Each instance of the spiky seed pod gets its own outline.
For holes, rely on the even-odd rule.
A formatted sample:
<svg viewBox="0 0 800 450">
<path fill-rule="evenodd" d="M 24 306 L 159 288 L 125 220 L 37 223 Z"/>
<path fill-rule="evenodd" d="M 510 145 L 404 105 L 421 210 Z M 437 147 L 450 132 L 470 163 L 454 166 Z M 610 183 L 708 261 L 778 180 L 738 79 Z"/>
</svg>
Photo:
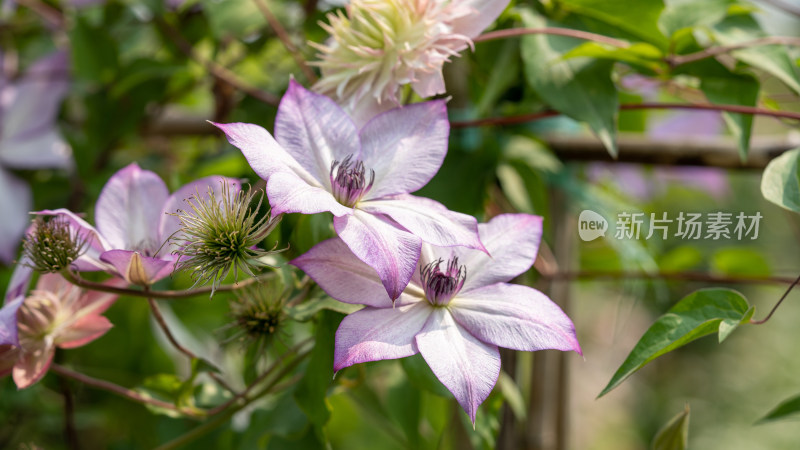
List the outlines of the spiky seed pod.
<svg viewBox="0 0 800 450">
<path fill-rule="evenodd" d="M 280 332 L 286 317 L 284 310 L 286 298 L 281 286 L 277 282 L 263 285 L 252 285 L 242 290 L 236 291 L 236 297 L 230 302 L 231 314 L 233 321 L 229 328 L 235 330 L 226 342 L 238 341 L 251 349 L 255 355 L 260 355 Z"/>
<path fill-rule="evenodd" d="M 240 271 L 250 276 L 255 276 L 253 268 L 266 266 L 257 259 L 275 252 L 275 250 L 265 250 L 255 247 L 280 223 L 280 216 L 273 217 L 268 213 L 259 218 L 259 212 L 264 196 L 263 191 L 249 188 L 246 191 L 223 182 L 219 193 L 210 188 L 204 195 L 199 193 L 186 200 L 187 208 L 178 211 L 176 215 L 181 223 L 181 229 L 169 240 L 178 247 L 174 253 L 179 255 L 174 269 L 189 272 L 197 285 L 212 283 L 212 295 L 232 269 L 237 281 Z"/>
<path fill-rule="evenodd" d="M 47 219 L 43 217 L 36 217 L 30 230 L 26 235 L 23 242 L 23 251 L 29 260 L 28 264 L 35 270 L 42 273 L 52 273 L 59 272 L 67 268 L 86 251 L 87 240 L 73 229 L 67 221 L 59 217 Z"/>
</svg>

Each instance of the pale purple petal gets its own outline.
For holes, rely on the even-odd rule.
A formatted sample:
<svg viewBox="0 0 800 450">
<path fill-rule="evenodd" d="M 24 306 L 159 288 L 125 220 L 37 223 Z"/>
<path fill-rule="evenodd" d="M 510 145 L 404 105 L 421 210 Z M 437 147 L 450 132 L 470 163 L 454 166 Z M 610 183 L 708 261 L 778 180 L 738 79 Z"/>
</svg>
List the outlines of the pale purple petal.
<svg viewBox="0 0 800 450">
<path fill-rule="evenodd" d="M 28 213 L 32 207 L 32 193 L 28 184 L 0 167 L 0 210 L 3 214 L 0 218 L 0 262 L 7 264 L 11 263 L 14 259 L 21 242 L 24 232 L 30 221 Z"/>
<path fill-rule="evenodd" d="M 449 303 L 448 308 L 456 321 L 478 339 L 501 347 L 524 351 L 533 351 L 551 349 L 581 352 L 572 321 L 561 309 L 544 294 L 527 286 L 500 283 L 459 294 Z"/>
<path fill-rule="evenodd" d="M 110 250 L 100 255 L 100 260 L 113 266 L 117 274 L 132 284 L 149 285 L 169 275 L 172 271 L 173 261 L 149 257 L 140 255 L 138 252 L 125 250 Z"/>
<path fill-rule="evenodd" d="M 24 389 L 38 382 L 46 373 L 51 363 L 54 353 L 54 347 L 43 342 L 28 348 L 22 349 L 19 358 L 12 371 L 12 376 L 16 384 L 18 389 Z"/>
<path fill-rule="evenodd" d="M 331 98 L 305 90 L 297 81 L 291 80 L 287 91 L 280 102 L 275 123 L 275 139 L 295 160 L 323 186 L 330 190 L 330 181 L 329 177 L 332 161 L 341 160 L 351 154 L 356 161 L 362 155 L 356 126 L 345 112 Z"/>
<path fill-rule="evenodd" d="M 83 219 L 74 213 L 66 209 L 57 209 L 55 210 L 43 210 L 34 213 L 38 215 L 49 216 L 56 216 L 70 224 L 71 229 L 75 231 L 86 243 L 85 251 L 77 260 L 73 262 L 73 266 L 79 271 L 105 271 L 113 268 L 99 259 L 100 254 L 110 248 L 110 245 L 97 230 Z"/>
<path fill-rule="evenodd" d="M 56 52 L 40 60 L 28 69 L 24 76 L 12 85 L 0 86 L 0 89 L 7 89 L 11 92 L 3 92 L 4 103 L 8 103 L 2 112 L 2 124 L 0 124 L 0 161 L 7 167 L 30 169 L 44 167 L 67 167 L 71 165 L 71 156 L 70 149 L 58 133 L 55 122 L 61 103 L 68 89 L 68 72 L 69 56 L 64 52 Z"/>
<path fill-rule="evenodd" d="M 340 238 L 332 238 L 318 244 L 301 256 L 292 260 L 290 264 L 297 266 L 307 274 L 329 295 L 335 299 L 346 303 L 363 304 L 374 307 L 381 308 L 390 306 L 392 302 L 376 271 L 355 256 Z M 395 307 L 420 301 L 425 293 L 419 285 L 409 284 L 396 301 Z"/>
<path fill-rule="evenodd" d="M 113 249 L 140 249 L 154 252 L 163 244 L 159 239 L 158 228 L 161 218 L 162 209 L 169 195 L 169 191 L 161 178 L 153 172 L 141 169 L 135 162 L 114 174 L 105 185 L 98 199 L 95 210 L 95 220 L 97 228 Z"/>
<path fill-rule="evenodd" d="M 500 370 L 500 355 L 497 347 L 480 341 L 456 323 L 446 308 L 435 308 L 421 332 L 416 336 L 415 341 L 420 352 L 435 375 L 452 394 L 474 423 L 478 407 L 490 394 L 499 376 Z"/>
<path fill-rule="evenodd" d="M 441 247 L 462 246 L 474 249 L 485 250 L 478 236 L 478 222 L 473 216 L 451 211 L 438 202 L 425 198 L 408 195 L 399 195 L 382 199 L 363 202 L 359 202 L 358 209 L 374 214 L 385 214 L 401 225 L 410 232 L 429 244 Z"/>
<path fill-rule="evenodd" d="M 472 38 L 477 36 L 493 22 L 503 11 L 509 3 L 510 0 L 462 0 L 460 4 L 474 9 L 475 13 L 464 17 L 458 18 L 452 22 L 453 32 Z"/>
<path fill-rule="evenodd" d="M 445 157 L 448 145 L 449 129 L 445 100 L 438 100 L 395 108 L 380 114 L 368 122 L 360 131 L 362 150 L 362 160 L 366 168 L 375 171 L 375 183 L 364 199 L 377 199 L 389 195 L 410 193 L 420 189 L 428 183 L 438 171 Z"/>
<path fill-rule="evenodd" d="M 10 280 L 4 297 L 6 302 L 14 299 L 20 296 L 24 296 L 27 291 L 32 276 L 34 271 L 31 266 L 32 262 L 26 255 L 22 257 L 15 267 Z"/>
<path fill-rule="evenodd" d="M 198 195 L 202 198 L 206 198 L 209 194 L 209 189 L 213 192 L 216 198 L 220 199 L 222 194 L 222 184 L 225 183 L 232 187 L 229 191 L 231 195 L 235 195 L 241 190 L 241 183 L 236 179 L 218 176 L 209 176 L 186 184 L 169 196 L 164 204 L 160 221 L 159 230 L 159 240 L 163 242 L 173 236 L 181 227 L 180 219 L 175 215 L 178 210 L 182 210 L 191 209 L 187 202 L 188 199 L 193 199 Z"/>
<path fill-rule="evenodd" d="M 481 240 L 489 254 L 456 246 L 452 250 L 454 255 L 459 257 L 459 264 L 465 265 L 468 271 L 465 283 L 462 288 L 462 292 L 501 282 L 506 282 L 523 273 L 529 269 L 535 261 L 542 233 L 542 217 L 525 214 L 504 214 L 495 217 L 488 223 L 478 225 Z"/>
<path fill-rule="evenodd" d="M 417 237 L 391 224 L 389 219 L 354 210 L 353 215 L 334 217 L 334 226 L 338 234 L 356 256 L 368 265 L 376 270 L 391 299 L 397 299 L 408 284 L 415 270 L 421 249 L 422 241 Z"/>
<path fill-rule="evenodd" d="M 360 129 L 374 117 L 398 106 L 391 101 L 384 101 L 380 103 L 372 95 L 363 95 L 353 106 L 349 100 L 346 105 L 342 105 L 358 129 Z"/>
<path fill-rule="evenodd" d="M 307 183 L 316 186 L 324 186 L 318 180 L 304 169 L 284 148 L 279 145 L 268 131 L 257 125 L 246 123 L 235 123 L 223 124 L 210 122 L 225 133 L 229 143 L 241 150 L 253 170 L 263 179 L 268 179 L 273 173 L 281 171 L 289 171 L 294 173 Z"/>
<path fill-rule="evenodd" d="M 414 355 L 418 352 L 414 340 L 415 335 L 421 330 L 434 310 L 427 302 L 418 302 L 405 306 L 378 308 L 368 307 L 351 314 L 343 319 L 336 333 L 334 359 L 334 370 L 337 371 L 354 364 L 371 361 L 402 358 Z"/>
<path fill-rule="evenodd" d="M 22 304 L 25 297 L 21 295 L 13 299 L 7 300 L 0 311 L 0 345 L 19 345 L 19 339 L 17 325 L 17 312 Z"/>
<path fill-rule="evenodd" d="M 288 213 L 316 214 L 322 212 L 330 212 L 336 216 L 348 215 L 352 213 L 352 209 L 341 204 L 335 199 L 331 193 L 321 188 L 310 185 L 292 173 L 286 172 L 272 174 L 267 183 L 267 193 L 273 215 Z"/>
</svg>

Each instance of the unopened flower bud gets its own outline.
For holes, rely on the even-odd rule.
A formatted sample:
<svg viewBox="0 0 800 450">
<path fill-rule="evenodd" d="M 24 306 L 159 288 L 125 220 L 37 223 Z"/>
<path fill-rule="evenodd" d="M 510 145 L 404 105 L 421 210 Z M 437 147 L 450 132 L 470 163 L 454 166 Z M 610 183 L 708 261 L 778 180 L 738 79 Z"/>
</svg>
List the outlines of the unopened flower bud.
<svg viewBox="0 0 800 450">
<path fill-rule="evenodd" d="M 181 223 L 181 228 L 171 240 L 178 246 L 176 269 L 190 272 L 197 285 L 210 282 L 215 290 L 232 269 L 237 280 L 239 271 L 255 277 L 253 268 L 266 265 L 258 260 L 276 251 L 264 250 L 256 247 L 280 223 L 280 217 L 271 217 L 269 213 L 260 216 L 259 211 L 263 201 L 263 191 L 250 189 L 244 191 L 223 182 L 220 194 L 211 189 L 205 194 L 198 194 L 186 200 L 188 208 L 178 211 L 176 215 Z"/>
<path fill-rule="evenodd" d="M 72 229 L 67 221 L 58 217 L 49 219 L 38 217 L 34 221 L 33 225 L 24 239 L 23 250 L 30 260 L 30 265 L 34 270 L 44 273 L 52 273 L 59 272 L 67 268 L 79 257 L 85 252 L 87 241 L 78 232 Z"/>
</svg>

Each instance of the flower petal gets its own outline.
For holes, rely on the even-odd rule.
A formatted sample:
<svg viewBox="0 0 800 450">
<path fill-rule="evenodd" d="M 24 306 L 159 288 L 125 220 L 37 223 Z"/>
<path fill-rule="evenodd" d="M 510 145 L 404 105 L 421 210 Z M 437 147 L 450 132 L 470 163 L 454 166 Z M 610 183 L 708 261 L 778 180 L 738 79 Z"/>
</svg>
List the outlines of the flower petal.
<svg viewBox="0 0 800 450">
<path fill-rule="evenodd" d="M 420 97 L 425 98 L 431 97 L 435 95 L 445 93 L 446 91 L 444 78 L 441 69 L 428 72 L 424 72 L 416 77 L 418 79 L 411 84 L 414 90 Z"/>
<path fill-rule="evenodd" d="M 448 306 L 456 321 L 478 339 L 501 347 L 524 351 L 534 351 L 546 349 L 581 352 L 572 321 L 561 309 L 544 294 L 527 286 L 499 283 L 457 295 Z"/>
<path fill-rule="evenodd" d="M 291 80 L 287 91 L 280 102 L 275 123 L 275 139 L 295 160 L 323 186 L 330 190 L 330 181 L 329 176 L 331 165 L 334 160 L 342 160 L 350 154 L 355 160 L 361 157 L 361 149 L 356 126 L 345 112 L 331 98 L 305 90 L 297 81 Z"/>
<path fill-rule="evenodd" d="M 180 219 L 175 215 L 179 209 L 187 209 L 187 199 L 192 199 L 199 195 L 202 196 L 207 196 L 210 190 L 214 193 L 217 198 L 221 198 L 222 190 L 222 184 L 227 182 L 232 188 L 229 193 L 234 196 L 240 191 L 241 187 L 240 181 L 232 178 L 217 176 L 209 176 L 186 184 L 169 196 L 163 206 L 159 227 L 159 237 L 162 242 L 173 236 L 181 227 Z M 167 250 L 162 250 L 162 255 L 171 253 L 170 249 L 178 248 L 172 243 Z"/>
<path fill-rule="evenodd" d="M 480 341 L 457 324 L 446 308 L 436 308 L 423 329 L 415 338 L 418 349 L 435 375 L 454 396 L 463 409 L 467 412 L 474 425 L 477 408 L 490 394 L 499 376 L 500 368 L 500 355 L 497 347 Z"/>
<path fill-rule="evenodd" d="M 485 250 L 478 236 L 478 223 L 474 217 L 461 213 L 450 211 L 443 205 L 430 199 L 408 195 L 399 195 L 383 199 L 359 203 L 358 208 L 374 214 L 384 214 L 390 217 L 416 236 L 429 244 L 441 247 L 462 246 L 474 249 Z"/>
<path fill-rule="evenodd" d="M 72 163 L 70 149 L 58 132 L 55 122 L 61 103 L 68 90 L 69 84 L 69 58 L 66 52 L 59 51 L 41 59 L 32 66 L 23 77 L 12 85 L 3 86 L 11 92 L 3 92 L 2 96 L 10 96 L 7 107 L 3 112 L 3 119 L 0 130 L 0 161 L 7 167 L 30 169 L 45 167 L 69 167 Z"/>
<path fill-rule="evenodd" d="M 28 213 L 32 207 L 32 193 L 28 184 L 0 167 L 0 211 L 2 211 L 2 218 L 0 218 L 0 262 L 7 264 L 13 261 L 20 244 L 20 239 L 23 235 L 29 222 Z"/>
<path fill-rule="evenodd" d="M 54 347 L 43 342 L 30 348 L 24 349 L 20 352 L 19 358 L 12 371 L 12 376 L 16 384 L 18 389 L 24 389 L 38 382 L 46 373 L 51 363 L 54 353 Z"/>
<path fill-rule="evenodd" d="M 100 337 L 113 327 L 112 323 L 104 316 L 92 314 L 83 317 L 59 333 L 55 340 L 55 344 L 59 347 L 65 349 L 76 348 L 85 345 L 94 340 Z"/>
<path fill-rule="evenodd" d="M 359 132 L 362 146 L 362 160 L 366 168 L 375 170 L 375 183 L 364 199 L 377 199 L 389 195 L 411 193 L 425 186 L 439 170 L 447 152 L 449 129 L 445 100 L 428 101 L 392 109 L 378 115 L 368 122 Z"/>
<path fill-rule="evenodd" d="M 510 0 L 463 0 L 459 3 L 475 9 L 475 13 L 467 16 L 458 18 L 452 22 L 453 32 L 472 38 L 476 37 L 496 19 L 508 5 Z"/>
<path fill-rule="evenodd" d="M 153 172 L 141 169 L 135 162 L 114 174 L 103 188 L 96 204 L 95 217 L 97 228 L 113 249 L 123 249 L 130 250 L 134 249 L 156 251 L 160 246 L 158 231 L 163 206 L 169 194 L 167 187 L 161 178 Z"/>
<path fill-rule="evenodd" d="M 376 271 L 391 299 L 397 299 L 408 284 L 415 270 L 420 253 L 422 243 L 419 238 L 389 223 L 390 219 L 372 215 L 355 209 L 353 214 L 334 218 L 334 227 L 337 233 L 355 255 Z"/>
<path fill-rule="evenodd" d="M 224 132 L 230 144 L 240 149 L 253 170 L 263 179 L 268 179 L 273 173 L 281 171 L 288 171 L 292 172 L 311 185 L 322 186 L 318 180 L 307 171 L 282 147 L 278 143 L 267 130 L 255 124 L 243 123 L 235 123 L 223 124 L 210 122 Z"/>
<path fill-rule="evenodd" d="M 11 345 L 0 345 L 0 377 L 5 376 L 12 372 L 13 367 L 18 360 L 19 352 L 19 348 L 15 346 Z"/>
<path fill-rule="evenodd" d="M 415 335 L 421 330 L 434 310 L 427 302 L 418 302 L 405 306 L 378 308 L 368 307 L 346 316 L 342 321 L 336 333 L 334 360 L 334 370 L 337 371 L 354 364 L 371 361 L 402 358 L 418 353 L 414 340 Z"/>
<path fill-rule="evenodd" d="M 10 280 L 4 297 L 6 302 L 14 299 L 20 296 L 24 296 L 27 290 L 34 271 L 30 265 L 32 261 L 26 256 L 24 254 L 15 267 Z"/>
<path fill-rule="evenodd" d="M 169 275 L 172 271 L 173 261 L 162 259 L 143 256 L 138 252 L 126 250 L 110 250 L 100 255 L 100 260 L 113 266 L 117 274 L 132 284 L 148 286 L 156 281 Z"/>
<path fill-rule="evenodd" d="M 48 216 L 56 216 L 68 222 L 72 230 L 79 235 L 86 241 L 86 250 L 77 260 L 73 262 L 73 266 L 79 271 L 96 271 L 100 270 L 107 271 L 113 268 L 99 259 L 100 254 L 110 248 L 110 245 L 105 239 L 95 228 L 80 217 L 74 213 L 66 209 L 61 208 L 54 210 L 44 210 L 36 212 L 33 214 Z"/>
<path fill-rule="evenodd" d="M 340 238 L 332 238 L 315 245 L 312 249 L 290 262 L 310 276 L 326 293 L 335 299 L 346 303 L 363 304 L 378 308 L 383 308 L 391 306 L 392 302 L 376 271 L 355 256 Z M 401 306 L 419 301 L 425 294 L 419 285 L 409 285 L 395 302 L 395 307 Z"/>
<path fill-rule="evenodd" d="M 296 175 L 286 172 L 272 174 L 267 183 L 267 195 L 269 199 L 273 215 L 288 213 L 314 214 L 328 211 L 337 216 L 349 215 L 354 210 L 339 203 L 331 193 L 321 188 L 310 185 Z"/>
<path fill-rule="evenodd" d="M 528 270 L 532 265 L 536 258 L 542 233 L 542 217 L 525 214 L 504 214 L 495 217 L 490 222 L 478 225 L 481 240 L 489 254 L 456 246 L 452 249 L 453 255 L 459 257 L 459 263 L 465 265 L 469 271 L 462 292 L 501 282 L 506 282 Z"/>
<path fill-rule="evenodd" d="M 10 345 L 19 346 L 19 339 L 17 325 L 17 313 L 24 300 L 25 296 L 21 295 L 13 299 L 6 301 L 0 312 L 0 345 Z"/>
</svg>

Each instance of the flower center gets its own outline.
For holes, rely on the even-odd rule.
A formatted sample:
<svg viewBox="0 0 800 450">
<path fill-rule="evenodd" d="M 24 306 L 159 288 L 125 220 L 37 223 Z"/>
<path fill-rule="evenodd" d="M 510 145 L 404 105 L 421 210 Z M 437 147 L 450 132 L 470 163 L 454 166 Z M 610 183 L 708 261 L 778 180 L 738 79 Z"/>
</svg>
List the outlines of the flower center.
<svg viewBox="0 0 800 450">
<path fill-rule="evenodd" d="M 352 161 L 352 155 L 348 155 L 343 161 L 334 160 L 331 165 L 330 178 L 333 196 L 342 204 L 349 207 L 354 206 L 372 187 L 374 182 L 375 174 L 374 170 L 370 170 L 370 176 L 368 184 L 365 175 L 366 171 L 362 161 Z"/>
<path fill-rule="evenodd" d="M 459 266 L 457 256 L 447 261 L 446 271 L 441 271 L 440 266 L 443 261 L 441 258 L 428 264 L 420 269 L 420 274 L 426 297 L 431 304 L 435 306 L 445 306 L 461 289 L 466 279 L 466 267 L 463 265 Z"/>
</svg>

